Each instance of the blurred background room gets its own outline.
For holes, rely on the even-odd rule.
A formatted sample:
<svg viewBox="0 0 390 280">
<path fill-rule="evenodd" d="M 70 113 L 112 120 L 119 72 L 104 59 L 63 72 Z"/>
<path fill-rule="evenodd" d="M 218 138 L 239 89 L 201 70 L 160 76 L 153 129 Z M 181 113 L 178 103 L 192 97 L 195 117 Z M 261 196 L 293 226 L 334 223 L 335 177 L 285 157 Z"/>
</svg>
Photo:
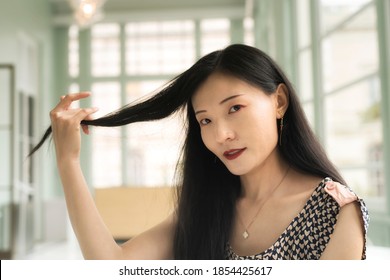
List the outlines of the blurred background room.
<svg viewBox="0 0 390 280">
<path fill-rule="evenodd" d="M 385 0 L 74 0 L 0 0 L 0 259 L 78 259 L 82 257 L 68 219 L 63 195 L 56 168 L 53 145 L 47 143 L 31 158 L 25 157 L 50 124 L 49 112 L 63 94 L 84 90 L 93 92 L 91 98 L 79 105 L 100 107 L 99 116 L 150 94 L 190 66 L 203 55 L 232 43 L 243 43 L 255 46 L 270 54 L 285 70 L 297 90 L 313 129 L 348 183 L 367 203 L 371 217 L 368 239 L 368 259 L 390 259 L 390 1 Z M 91 136 L 83 137 L 81 160 L 84 172 L 100 212 L 116 240 L 122 242 L 160 221 L 172 210 L 174 195 L 174 173 L 180 150 L 183 129 L 181 115 L 157 122 L 142 123 L 119 128 L 93 128 Z"/>
</svg>

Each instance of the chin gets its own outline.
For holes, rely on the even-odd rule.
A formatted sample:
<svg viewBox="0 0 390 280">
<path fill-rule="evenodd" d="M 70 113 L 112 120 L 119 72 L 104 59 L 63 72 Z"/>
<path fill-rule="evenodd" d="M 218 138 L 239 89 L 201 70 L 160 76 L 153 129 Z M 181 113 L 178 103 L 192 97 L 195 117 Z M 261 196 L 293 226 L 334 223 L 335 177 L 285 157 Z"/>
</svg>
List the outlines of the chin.
<svg viewBox="0 0 390 280">
<path fill-rule="evenodd" d="M 241 176 L 246 174 L 250 171 L 246 168 L 241 167 L 243 166 L 239 167 L 235 166 L 235 167 L 225 165 L 230 172 L 231 173 L 234 175 L 239 176 Z"/>
</svg>

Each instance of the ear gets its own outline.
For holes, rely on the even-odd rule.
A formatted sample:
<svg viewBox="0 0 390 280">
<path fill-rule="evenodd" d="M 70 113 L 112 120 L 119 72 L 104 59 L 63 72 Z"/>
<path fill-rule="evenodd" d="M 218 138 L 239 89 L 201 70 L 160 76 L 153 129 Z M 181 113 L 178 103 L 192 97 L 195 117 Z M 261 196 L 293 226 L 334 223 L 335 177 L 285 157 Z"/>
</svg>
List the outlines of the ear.
<svg viewBox="0 0 390 280">
<path fill-rule="evenodd" d="M 278 119 L 282 118 L 287 110 L 287 109 L 289 105 L 289 94 L 286 85 L 282 83 L 280 83 L 277 88 L 274 94 L 275 98 L 276 111 L 276 115 Z"/>
</svg>

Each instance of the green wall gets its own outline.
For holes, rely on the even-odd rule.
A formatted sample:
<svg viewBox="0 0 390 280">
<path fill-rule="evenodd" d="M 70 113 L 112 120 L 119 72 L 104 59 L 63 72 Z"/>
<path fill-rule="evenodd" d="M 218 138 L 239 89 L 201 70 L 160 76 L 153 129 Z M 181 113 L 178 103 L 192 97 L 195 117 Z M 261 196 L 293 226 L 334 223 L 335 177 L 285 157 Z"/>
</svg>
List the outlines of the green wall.
<svg viewBox="0 0 390 280">
<path fill-rule="evenodd" d="M 52 20 L 50 8 L 50 0 L 0 0 L 0 63 L 14 64 L 16 71 L 15 81 L 17 93 L 20 81 L 18 73 L 20 70 L 20 51 L 19 46 L 21 37 L 31 39 L 34 43 L 38 45 L 39 57 L 38 63 L 39 71 L 38 75 L 39 79 L 38 84 L 39 92 L 37 96 L 39 113 L 37 121 L 38 127 L 37 135 L 40 135 L 49 124 L 49 120 L 48 113 L 57 99 L 53 92 L 54 79 L 53 70 L 55 64 L 53 50 L 53 35 Z M 42 150 L 36 157 L 39 172 L 38 181 L 41 197 L 46 198 L 57 196 L 61 193 L 59 187 L 53 187 L 58 182 L 54 166 L 52 152 L 48 152 L 47 145 Z"/>
</svg>

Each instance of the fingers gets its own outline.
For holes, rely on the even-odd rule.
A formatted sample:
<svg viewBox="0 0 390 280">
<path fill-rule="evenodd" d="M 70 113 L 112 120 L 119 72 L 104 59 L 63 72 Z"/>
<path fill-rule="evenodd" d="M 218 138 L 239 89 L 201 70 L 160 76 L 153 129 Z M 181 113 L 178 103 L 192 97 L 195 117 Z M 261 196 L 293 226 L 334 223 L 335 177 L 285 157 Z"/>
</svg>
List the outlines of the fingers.
<svg viewBox="0 0 390 280">
<path fill-rule="evenodd" d="M 72 103 L 73 102 L 90 96 L 90 92 L 81 92 L 77 93 L 74 93 L 68 94 L 64 96 L 61 96 L 61 100 L 53 110 L 68 110 Z"/>
<path fill-rule="evenodd" d="M 88 125 L 83 125 L 82 123 L 81 127 L 83 132 L 87 135 L 91 134 L 90 133 Z"/>
<path fill-rule="evenodd" d="M 80 124 L 82 120 L 90 120 L 92 119 L 90 115 L 91 115 L 97 111 L 98 111 L 98 108 L 79 108 L 75 109 L 72 109 L 64 111 L 57 111 L 53 110 L 50 115 L 52 122 L 53 127 L 56 128 L 59 126 L 74 127 L 77 131 L 80 127 Z M 87 126 L 82 126 L 84 132 L 88 134 L 89 132 Z"/>
<path fill-rule="evenodd" d="M 90 92 L 82 92 L 78 93 L 74 93 L 65 95 L 60 98 L 61 100 L 57 105 L 50 113 L 51 120 L 56 119 L 62 115 L 63 115 L 63 112 L 73 110 L 73 111 L 68 113 L 76 112 L 74 110 L 74 106 L 71 107 L 72 103 L 79 100 L 90 96 Z"/>
<path fill-rule="evenodd" d="M 80 128 L 80 122 L 83 120 L 92 120 L 91 114 L 95 113 L 99 109 L 95 108 L 75 108 L 74 102 L 90 96 L 90 92 L 81 92 L 77 93 L 73 93 L 61 96 L 60 101 L 54 109 L 50 113 L 51 120 L 54 127 L 61 126 L 66 124 L 67 127 L 73 127 L 77 130 L 81 129 Z M 85 134 L 89 134 L 89 129 L 87 125 L 81 125 L 82 130 Z"/>
<path fill-rule="evenodd" d="M 90 134 L 89 127 L 88 125 L 82 124 L 81 123 L 81 127 L 84 133 L 88 135 Z M 93 118 L 92 119 L 91 114 L 87 115 L 84 119 L 85 120 L 92 120 Z M 96 112 L 95 110 L 94 114 Z M 96 109 L 98 110 L 97 107 Z"/>
<path fill-rule="evenodd" d="M 81 121 L 86 119 L 92 114 L 98 111 L 98 108 L 94 107 L 93 108 L 89 108 L 75 109 L 75 111 L 79 111 L 75 114 L 75 121 L 77 121 L 81 122 Z"/>
</svg>

